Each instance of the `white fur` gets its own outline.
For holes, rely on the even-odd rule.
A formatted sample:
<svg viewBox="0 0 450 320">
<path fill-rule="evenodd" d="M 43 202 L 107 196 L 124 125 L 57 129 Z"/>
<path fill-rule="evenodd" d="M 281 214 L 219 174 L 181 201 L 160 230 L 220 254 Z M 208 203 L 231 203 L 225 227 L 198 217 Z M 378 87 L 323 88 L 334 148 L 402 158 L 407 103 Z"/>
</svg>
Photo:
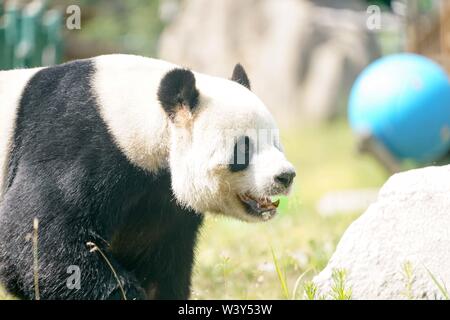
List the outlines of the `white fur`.
<svg viewBox="0 0 450 320">
<path fill-rule="evenodd" d="M 17 112 L 23 90 L 31 77 L 42 68 L 35 68 L 31 69 L 25 69 L 5 71 L 0 71 L 0 201 L 4 191 L 6 181 L 7 171 L 15 127 Z"/>
<path fill-rule="evenodd" d="M 169 165 L 172 176 L 172 187 L 177 201 L 181 204 L 201 212 L 209 211 L 233 216 L 246 220 L 256 220 L 246 213 L 236 196 L 239 193 L 249 192 L 256 196 L 265 196 L 279 193 L 274 186 L 274 176 L 286 170 L 293 169 L 280 150 L 278 139 L 272 139 L 259 148 L 253 159 L 251 166 L 243 172 L 231 173 L 228 168 L 228 163 L 233 153 L 234 139 L 255 130 L 277 130 L 275 121 L 263 103 L 249 90 L 235 82 L 194 72 L 197 88 L 200 93 L 199 103 L 193 115 L 186 114 L 174 122 L 168 119 L 157 98 L 157 91 L 162 77 L 169 71 L 180 66 L 158 60 L 128 55 L 108 55 L 95 58 L 96 72 L 93 84 L 101 110 L 102 115 L 118 145 L 132 163 L 153 173 Z"/>
<path fill-rule="evenodd" d="M 273 186 L 275 176 L 285 170 L 293 170 L 292 166 L 285 158 L 283 154 L 276 146 L 280 143 L 274 140 L 268 141 L 259 148 L 255 154 L 248 169 L 239 173 L 230 173 L 227 165 L 233 153 L 235 138 L 246 135 L 252 136 L 252 132 L 269 131 L 277 131 L 277 127 L 273 118 L 265 106 L 251 91 L 236 83 L 225 79 L 212 77 L 195 73 L 198 88 L 200 92 L 200 104 L 195 116 L 192 127 L 187 130 L 173 129 L 171 134 L 170 163 L 172 174 L 174 192 L 179 201 L 202 212 L 209 211 L 230 215 L 245 220 L 256 220 L 245 212 L 236 197 L 238 193 L 249 192 L 255 196 L 265 196 L 275 194 Z M 258 142 L 257 136 L 252 138 L 253 142 Z"/>
<path fill-rule="evenodd" d="M 108 126 L 110 131 L 121 149 L 132 163 L 151 172 L 155 172 L 162 167 L 167 166 L 168 148 L 168 120 L 157 99 L 157 92 L 160 81 L 164 74 L 177 66 L 158 60 L 129 55 L 106 55 L 95 58 L 96 71 L 93 83 L 102 116 Z"/>
</svg>

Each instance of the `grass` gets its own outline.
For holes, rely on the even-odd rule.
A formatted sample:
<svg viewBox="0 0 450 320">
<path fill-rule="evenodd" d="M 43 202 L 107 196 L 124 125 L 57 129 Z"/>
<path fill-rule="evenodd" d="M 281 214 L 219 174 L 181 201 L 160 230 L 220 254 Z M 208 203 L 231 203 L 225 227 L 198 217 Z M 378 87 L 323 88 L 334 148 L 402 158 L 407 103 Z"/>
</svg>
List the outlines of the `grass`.
<svg viewBox="0 0 450 320">
<path fill-rule="evenodd" d="M 445 283 L 442 282 L 438 280 L 434 274 L 427 268 L 426 269 L 426 270 L 433 282 L 439 290 L 445 300 L 450 300 L 450 296 L 446 286 Z"/>
<path fill-rule="evenodd" d="M 332 279 L 333 281 L 331 296 L 334 300 L 350 300 L 352 295 L 352 289 L 347 286 L 346 281 L 346 270 L 342 269 L 335 269 L 332 273 Z"/>
<path fill-rule="evenodd" d="M 403 265 L 403 273 L 405 284 L 405 294 L 404 292 L 405 297 L 409 300 L 414 300 L 413 288 L 414 278 L 414 269 L 411 262 L 410 261 L 406 261 Z"/>
<path fill-rule="evenodd" d="M 337 300 L 351 300 L 352 296 L 352 290 L 346 282 L 346 278 L 347 272 L 345 269 L 334 269 L 332 272 L 332 282 L 331 291 L 326 293 L 320 292 L 316 285 L 311 281 L 305 282 L 304 287 L 304 294 L 303 299 L 310 300 L 322 300 L 326 299 Z"/>
<path fill-rule="evenodd" d="M 277 258 L 273 249 L 272 247 L 271 249 L 272 256 L 274 263 L 275 268 L 278 278 L 279 282 L 281 285 L 283 296 L 285 299 L 289 299 L 290 294 L 289 293 L 288 285 L 287 284 L 285 271 L 280 268 L 280 264 Z"/>
<path fill-rule="evenodd" d="M 316 285 L 311 281 L 307 281 L 304 285 L 304 299 L 309 300 L 320 300 L 320 298 L 318 294 L 318 289 Z"/>
</svg>

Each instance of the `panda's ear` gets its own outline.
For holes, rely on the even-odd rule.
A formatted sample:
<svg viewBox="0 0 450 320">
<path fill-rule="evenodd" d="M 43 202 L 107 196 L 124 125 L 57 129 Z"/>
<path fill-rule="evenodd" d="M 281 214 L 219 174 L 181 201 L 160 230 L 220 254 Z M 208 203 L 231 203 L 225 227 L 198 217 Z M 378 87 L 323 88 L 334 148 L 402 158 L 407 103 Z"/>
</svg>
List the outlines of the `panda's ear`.
<svg viewBox="0 0 450 320">
<path fill-rule="evenodd" d="M 237 82 L 242 85 L 251 90 L 250 82 L 248 77 L 242 65 L 238 63 L 234 68 L 232 75 L 231 80 Z"/>
<path fill-rule="evenodd" d="M 194 74 L 190 70 L 177 68 L 168 72 L 162 79 L 159 86 L 157 94 L 159 100 L 162 106 L 172 120 L 174 120 L 178 112 L 187 113 L 192 114 L 193 110 L 197 107 L 199 98 L 199 92 L 196 86 L 196 82 Z"/>
</svg>

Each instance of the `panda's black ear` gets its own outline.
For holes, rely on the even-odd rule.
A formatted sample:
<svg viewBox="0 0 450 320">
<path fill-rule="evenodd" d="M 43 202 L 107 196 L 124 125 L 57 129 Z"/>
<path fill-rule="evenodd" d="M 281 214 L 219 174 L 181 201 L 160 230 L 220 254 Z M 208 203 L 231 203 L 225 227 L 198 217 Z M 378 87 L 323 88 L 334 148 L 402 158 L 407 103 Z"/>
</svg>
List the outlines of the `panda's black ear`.
<svg viewBox="0 0 450 320">
<path fill-rule="evenodd" d="M 194 74 L 190 70 L 186 69 L 177 68 L 168 72 L 162 79 L 159 86 L 157 94 L 160 103 L 171 119 L 174 119 L 177 112 L 182 109 L 186 112 L 187 111 L 192 112 L 197 107 L 199 98 L 199 92 L 196 86 L 196 82 Z"/>
<path fill-rule="evenodd" d="M 231 79 L 232 80 L 244 86 L 250 90 L 251 90 L 250 82 L 248 77 L 242 65 L 238 63 L 234 68 Z"/>
</svg>

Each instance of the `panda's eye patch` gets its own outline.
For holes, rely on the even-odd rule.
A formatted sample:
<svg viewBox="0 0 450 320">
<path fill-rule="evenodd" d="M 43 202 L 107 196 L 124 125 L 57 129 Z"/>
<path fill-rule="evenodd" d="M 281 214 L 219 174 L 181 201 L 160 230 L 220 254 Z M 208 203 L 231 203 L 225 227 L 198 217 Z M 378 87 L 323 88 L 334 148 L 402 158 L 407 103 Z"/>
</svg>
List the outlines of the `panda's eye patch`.
<svg viewBox="0 0 450 320">
<path fill-rule="evenodd" d="M 237 172 L 245 170 L 249 165 L 252 156 L 253 150 L 253 145 L 248 136 L 241 136 L 236 142 L 234 146 L 233 155 L 231 160 L 229 166 L 231 172 Z"/>
</svg>

